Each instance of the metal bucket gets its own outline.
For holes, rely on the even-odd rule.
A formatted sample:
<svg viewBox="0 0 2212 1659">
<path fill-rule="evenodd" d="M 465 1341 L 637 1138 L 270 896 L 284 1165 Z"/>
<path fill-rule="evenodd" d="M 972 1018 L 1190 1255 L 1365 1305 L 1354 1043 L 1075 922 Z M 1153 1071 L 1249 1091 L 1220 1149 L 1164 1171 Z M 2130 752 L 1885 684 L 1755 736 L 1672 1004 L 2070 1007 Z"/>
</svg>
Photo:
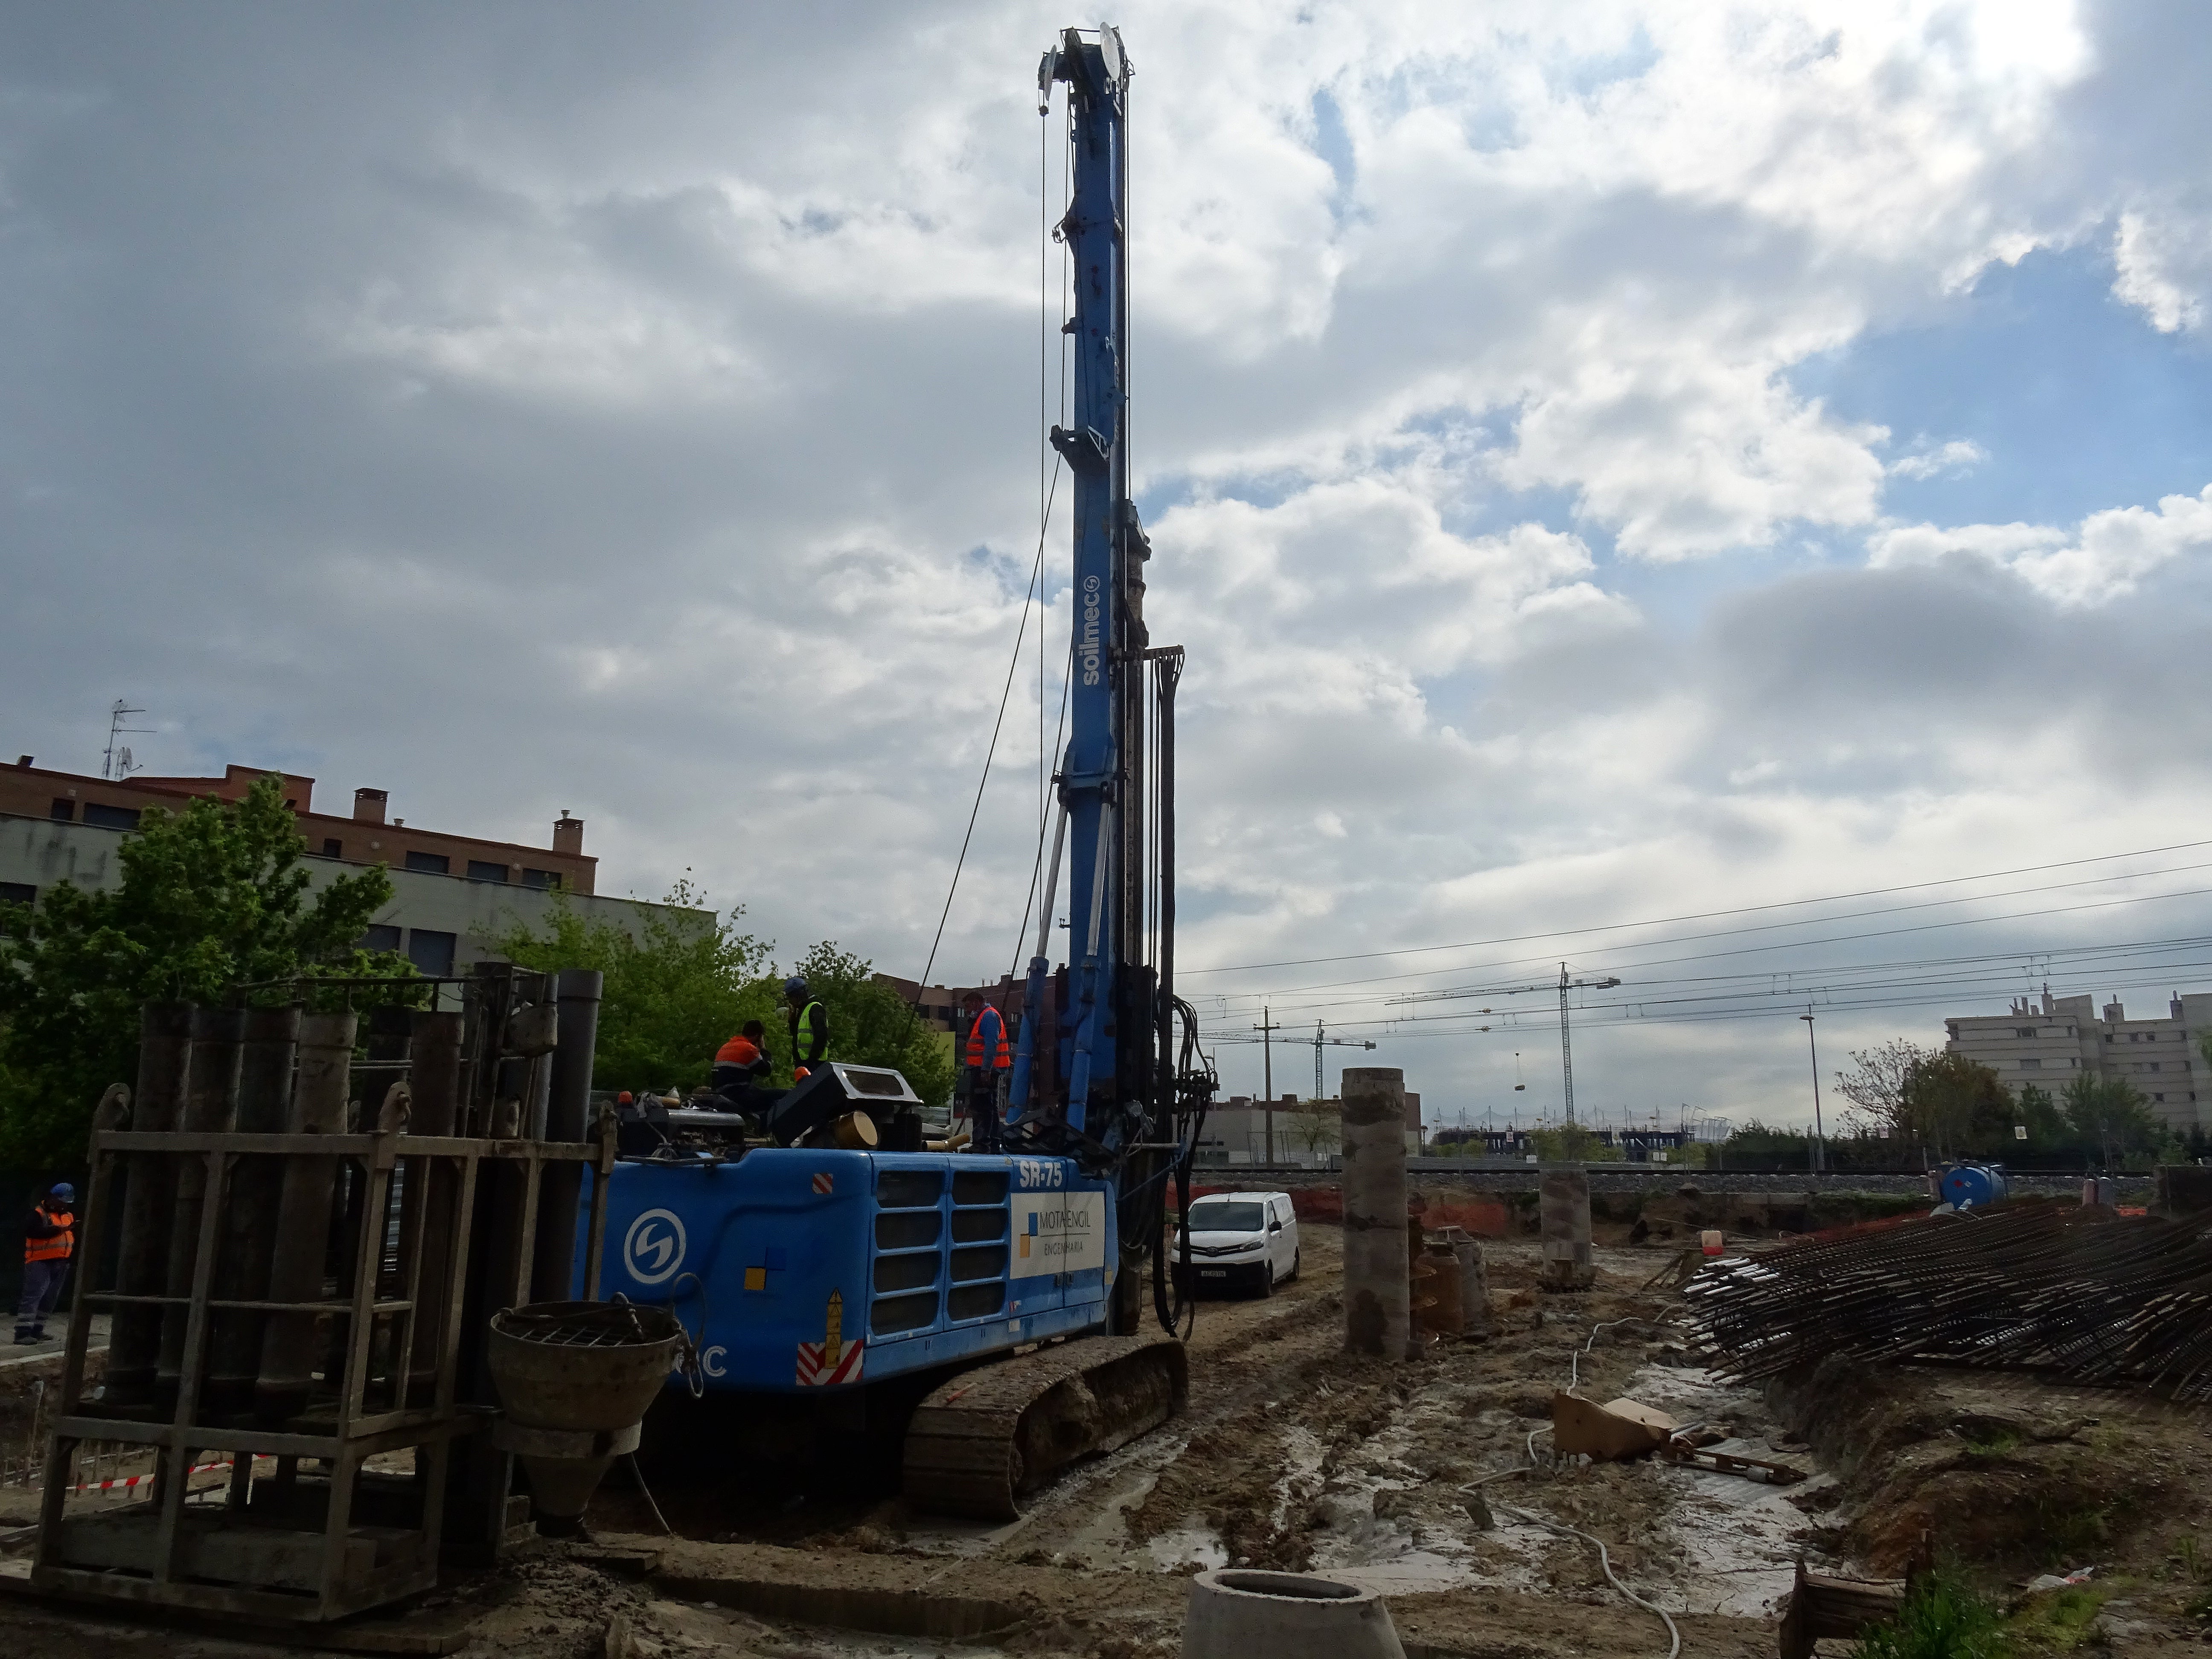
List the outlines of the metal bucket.
<svg viewBox="0 0 2212 1659">
<path fill-rule="evenodd" d="M 682 1326 L 669 1309 L 620 1303 L 556 1301 L 501 1311 L 490 1322 L 486 1358 L 506 1416 L 495 1430 L 495 1443 L 516 1454 L 523 1463 L 543 1530 L 571 1532 L 613 1459 L 636 1448 L 641 1420 L 689 1343 Z"/>
</svg>

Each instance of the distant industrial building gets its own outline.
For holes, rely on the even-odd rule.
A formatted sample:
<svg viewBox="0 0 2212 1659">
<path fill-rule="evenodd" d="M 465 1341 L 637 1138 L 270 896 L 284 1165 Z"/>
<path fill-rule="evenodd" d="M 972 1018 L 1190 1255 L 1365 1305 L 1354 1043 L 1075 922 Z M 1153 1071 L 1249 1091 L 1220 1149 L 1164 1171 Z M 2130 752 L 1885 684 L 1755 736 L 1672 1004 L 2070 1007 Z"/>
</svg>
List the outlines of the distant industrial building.
<svg viewBox="0 0 2212 1659">
<path fill-rule="evenodd" d="M 610 921 L 636 935 L 646 915 L 665 907 L 595 896 L 597 860 L 583 853 L 584 822 L 564 812 L 552 825 L 549 846 L 536 848 L 411 826 L 386 816 L 386 791 L 356 789 L 350 817 L 313 811 L 314 779 L 278 773 L 304 840 L 303 866 L 318 888 L 353 866 L 385 865 L 394 895 L 362 942 L 368 948 L 402 952 L 425 975 L 446 975 L 497 954 L 494 941 L 521 923 L 534 926 L 544 920 L 557 891 L 589 920 Z M 62 881 L 99 890 L 121 884 L 118 846 L 149 808 L 179 811 L 196 797 L 236 802 L 267 772 L 232 764 L 220 778 L 137 775 L 117 781 L 38 768 L 27 755 L 11 767 L 0 763 L 0 899 L 33 904 L 42 890 Z"/>
<path fill-rule="evenodd" d="M 1267 1163 L 1271 1115 L 1274 1164 L 1311 1167 L 1325 1165 L 1341 1152 L 1341 1103 L 1340 1099 L 1303 1100 L 1291 1093 L 1276 1101 L 1271 1115 L 1265 1100 L 1236 1095 L 1215 1104 L 1207 1113 L 1195 1162 L 1216 1165 L 1257 1165 Z M 1420 1094 L 1407 1091 L 1406 1144 L 1408 1156 L 1420 1155 Z"/>
<path fill-rule="evenodd" d="M 2098 1010 L 2090 994 L 2054 999 L 2046 987 L 2039 998 L 2019 997 L 2006 1015 L 1947 1018 L 1945 1049 L 1990 1068 L 2014 1095 L 2033 1084 L 2057 1097 L 2078 1076 L 2127 1081 L 2146 1097 L 2153 1112 L 2178 1133 L 2212 1126 L 2205 1110 L 2212 1106 L 2212 1089 L 2200 1089 L 2197 1066 L 2205 1063 L 2198 1039 L 2212 1029 L 2212 993 L 2173 996 L 2166 1018 L 2130 1018 L 2118 1000 Z"/>
</svg>

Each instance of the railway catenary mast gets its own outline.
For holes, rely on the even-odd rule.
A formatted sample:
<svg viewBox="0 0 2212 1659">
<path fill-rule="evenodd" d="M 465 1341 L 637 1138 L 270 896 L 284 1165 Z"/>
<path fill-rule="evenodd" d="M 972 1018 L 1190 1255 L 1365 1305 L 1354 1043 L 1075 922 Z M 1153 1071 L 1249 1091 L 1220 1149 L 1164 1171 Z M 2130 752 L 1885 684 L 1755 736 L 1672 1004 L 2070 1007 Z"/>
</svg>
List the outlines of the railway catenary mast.
<svg viewBox="0 0 2212 1659">
<path fill-rule="evenodd" d="M 1116 1328 L 1134 1328 L 1141 1262 L 1158 1238 L 1165 1176 L 1188 1144 L 1212 1084 L 1194 1065 L 1195 1021 L 1173 995 L 1174 699 L 1182 650 L 1151 647 L 1142 609 L 1150 546 L 1129 494 L 1127 97 L 1131 71 L 1116 31 L 1103 26 L 1093 39 L 1072 27 L 1045 53 L 1039 70 L 1040 113 L 1048 113 L 1054 86 L 1066 86 L 1072 198 L 1059 227 L 1072 266 L 1073 400 L 1066 427 L 1054 425 L 1049 437 L 1073 479 L 1073 630 L 1069 738 L 1056 778 L 1059 802 L 1010 1091 L 1009 1125 L 1025 1143 L 1062 1150 L 1116 1174 L 1122 1195 L 1124 1270 L 1117 1282 Z M 1068 963 L 1054 1044 L 1042 1041 L 1054 901 L 1063 856 L 1068 871 Z M 1156 775 L 1146 776 L 1147 715 L 1157 737 Z M 1147 908 L 1156 922 L 1157 960 L 1146 960 Z"/>
</svg>

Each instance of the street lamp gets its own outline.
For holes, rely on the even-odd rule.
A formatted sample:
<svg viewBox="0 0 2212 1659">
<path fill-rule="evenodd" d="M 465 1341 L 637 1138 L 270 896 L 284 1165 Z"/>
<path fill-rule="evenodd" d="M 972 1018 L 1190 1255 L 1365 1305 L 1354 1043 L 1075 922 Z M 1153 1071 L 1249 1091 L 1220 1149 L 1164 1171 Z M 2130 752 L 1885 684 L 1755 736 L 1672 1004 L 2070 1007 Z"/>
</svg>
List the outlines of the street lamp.
<svg viewBox="0 0 2212 1659">
<path fill-rule="evenodd" d="M 1814 1101 L 1815 1114 L 1815 1130 L 1813 1152 L 1813 1164 L 1815 1170 L 1825 1171 L 1825 1146 L 1822 1128 L 1816 1040 L 1814 1034 L 1814 1017 L 1808 1004 L 1808 1012 L 1798 1017 L 1808 1024 L 1808 1048 L 1811 1056 Z"/>
</svg>

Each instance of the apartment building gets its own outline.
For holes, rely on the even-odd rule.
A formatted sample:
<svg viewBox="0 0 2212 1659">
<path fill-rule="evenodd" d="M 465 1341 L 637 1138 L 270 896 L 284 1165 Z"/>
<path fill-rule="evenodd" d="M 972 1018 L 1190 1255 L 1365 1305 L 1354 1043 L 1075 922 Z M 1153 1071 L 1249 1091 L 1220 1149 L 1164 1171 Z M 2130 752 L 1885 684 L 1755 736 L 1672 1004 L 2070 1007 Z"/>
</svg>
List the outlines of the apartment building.
<svg viewBox="0 0 2212 1659">
<path fill-rule="evenodd" d="M 357 788 L 349 816 L 314 811 L 314 779 L 281 773 L 285 801 L 299 822 L 311 884 L 320 888 L 350 866 L 385 865 L 393 885 L 393 898 L 362 940 L 368 948 L 399 951 L 426 975 L 447 975 L 497 953 L 495 941 L 520 923 L 536 927 L 560 892 L 580 912 L 640 933 L 645 916 L 666 907 L 596 896 L 596 859 L 583 853 L 584 821 L 564 812 L 551 826 L 548 846 L 532 847 L 422 827 L 387 815 L 387 791 Z M 101 890 L 120 884 L 119 846 L 149 808 L 179 811 L 196 797 L 238 801 L 267 771 L 232 764 L 221 777 L 134 776 L 117 781 L 39 768 L 25 755 L 12 766 L 0 764 L 0 899 L 27 904 L 58 881 Z"/>
<path fill-rule="evenodd" d="M 2013 1094 L 2033 1084 L 2057 1097 L 2077 1076 L 2126 1080 L 2145 1097 L 2153 1112 L 2177 1133 L 2212 1126 L 2212 1083 L 2198 1039 L 2212 1029 L 2212 993 L 2175 995 L 2163 1018 L 2130 1018 L 2117 999 L 2098 1008 L 2091 994 L 2054 998 L 2046 987 L 2039 998 L 2016 998 L 2005 1016 L 1948 1018 L 1945 1048 L 1992 1069 Z"/>
</svg>

